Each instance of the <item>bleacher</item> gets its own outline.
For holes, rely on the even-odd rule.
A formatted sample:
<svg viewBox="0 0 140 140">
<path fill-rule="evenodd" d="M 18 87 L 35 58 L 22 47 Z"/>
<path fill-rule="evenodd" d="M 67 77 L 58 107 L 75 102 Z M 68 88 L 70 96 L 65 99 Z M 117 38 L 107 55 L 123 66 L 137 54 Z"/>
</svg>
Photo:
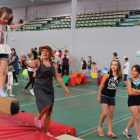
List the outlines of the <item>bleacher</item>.
<svg viewBox="0 0 140 140">
<path fill-rule="evenodd" d="M 138 8 L 136 9 L 128 9 L 118 10 L 106 11 L 94 12 L 82 13 L 78 13 L 76 17 L 76 28 L 99 28 L 114 27 L 118 27 L 135 26 L 139 26 L 140 24 L 140 9 Z M 58 16 L 42 17 L 40 17 L 35 19 L 31 21 L 23 28 L 24 31 L 43 30 L 53 30 L 66 29 L 70 29 L 71 27 L 71 15 L 62 15 Z"/>
</svg>

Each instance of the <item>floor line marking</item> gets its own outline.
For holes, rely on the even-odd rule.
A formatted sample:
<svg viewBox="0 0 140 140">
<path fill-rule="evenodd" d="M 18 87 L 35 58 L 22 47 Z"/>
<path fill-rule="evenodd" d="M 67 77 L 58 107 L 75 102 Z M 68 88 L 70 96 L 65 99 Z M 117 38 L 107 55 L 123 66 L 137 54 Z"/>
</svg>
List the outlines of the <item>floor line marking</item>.
<svg viewBox="0 0 140 140">
<path fill-rule="evenodd" d="M 84 130 L 76 134 L 77 135 L 84 133 L 93 129 L 97 128 L 99 126 L 96 126 L 89 129 L 85 130 Z M 127 116 L 131 115 L 131 113 L 128 114 L 123 116 L 122 116 L 113 120 L 114 121 L 118 120 Z M 106 123 L 103 123 L 104 126 Z"/>
<path fill-rule="evenodd" d="M 97 129 L 93 131 L 83 135 L 82 135 L 77 138 L 81 138 L 93 133 L 99 130 L 97 130 Z M 114 125 L 118 123 L 128 119 L 132 117 L 132 116 L 125 118 L 114 123 L 111 125 Z M 108 127 L 109 126 L 105 126 L 104 128 L 103 126 L 103 129 Z M 106 124 L 107 124 L 107 123 L 106 122 Z M 96 126 L 96 128 L 97 128 L 97 127 Z"/>
<path fill-rule="evenodd" d="M 55 99 L 56 101 L 62 99 L 72 98 L 82 96 L 84 96 L 89 95 L 94 93 L 88 93 L 86 94 L 76 95 L 74 96 L 61 98 Z M 35 103 L 31 103 L 29 104 L 19 105 L 22 106 L 34 104 L 37 104 Z"/>
</svg>

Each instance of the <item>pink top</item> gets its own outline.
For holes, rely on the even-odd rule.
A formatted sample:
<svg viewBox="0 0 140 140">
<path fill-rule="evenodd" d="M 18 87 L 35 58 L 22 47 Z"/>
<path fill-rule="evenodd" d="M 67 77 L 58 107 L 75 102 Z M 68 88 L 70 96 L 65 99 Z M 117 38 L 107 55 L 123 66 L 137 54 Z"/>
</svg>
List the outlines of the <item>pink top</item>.
<svg viewBox="0 0 140 140">
<path fill-rule="evenodd" d="M 102 70 L 96 65 L 95 66 L 97 70 L 98 71 Z"/>
</svg>

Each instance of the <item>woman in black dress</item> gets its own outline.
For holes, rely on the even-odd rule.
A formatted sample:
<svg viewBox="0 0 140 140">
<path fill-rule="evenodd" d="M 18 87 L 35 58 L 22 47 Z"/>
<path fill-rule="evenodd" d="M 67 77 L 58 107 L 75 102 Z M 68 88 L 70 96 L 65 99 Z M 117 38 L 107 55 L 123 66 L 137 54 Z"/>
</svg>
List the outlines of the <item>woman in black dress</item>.
<svg viewBox="0 0 140 140">
<path fill-rule="evenodd" d="M 29 67 L 34 68 L 36 68 L 36 80 L 34 86 L 34 92 L 36 99 L 37 107 L 39 111 L 39 113 L 35 120 L 35 126 L 39 128 L 41 128 L 41 119 L 44 114 L 45 114 L 44 119 L 44 131 L 43 133 L 48 136 L 53 137 L 48 131 L 49 126 L 51 118 L 51 112 L 53 107 L 54 101 L 54 93 L 53 82 L 53 78 L 54 76 L 56 80 L 62 87 L 64 89 L 67 96 L 70 97 L 71 95 L 69 91 L 58 74 L 56 67 L 51 63 L 50 59 L 53 54 L 53 49 L 50 45 L 46 45 L 44 46 L 39 48 L 39 49 L 42 54 L 42 59 L 37 59 L 32 62 L 27 62 L 25 58 L 23 56 L 21 60 Z"/>
</svg>

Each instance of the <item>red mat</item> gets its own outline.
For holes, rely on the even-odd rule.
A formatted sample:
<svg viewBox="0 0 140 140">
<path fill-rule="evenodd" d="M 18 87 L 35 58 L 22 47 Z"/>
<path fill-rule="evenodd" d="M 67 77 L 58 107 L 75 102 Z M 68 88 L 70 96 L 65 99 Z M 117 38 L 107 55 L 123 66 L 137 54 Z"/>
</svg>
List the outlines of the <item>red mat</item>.
<svg viewBox="0 0 140 140">
<path fill-rule="evenodd" d="M 41 128 L 41 130 L 37 129 L 34 125 L 35 118 L 36 116 L 29 114 L 25 112 L 19 112 L 19 114 L 15 115 L 8 115 L 0 113 L 0 140 L 8 140 L 6 139 L 13 140 L 49 140 L 58 140 L 54 138 L 51 138 L 41 133 L 43 132 L 44 127 Z M 49 128 L 49 132 L 55 137 L 65 134 L 69 134 L 73 136 L 76 136 L 76 130 L 74 127 L 70 127 L 53 121 L 51 121 Z M 42 119 L 42 126 L 44 126 L 44 119 Z"/>
</svg>

